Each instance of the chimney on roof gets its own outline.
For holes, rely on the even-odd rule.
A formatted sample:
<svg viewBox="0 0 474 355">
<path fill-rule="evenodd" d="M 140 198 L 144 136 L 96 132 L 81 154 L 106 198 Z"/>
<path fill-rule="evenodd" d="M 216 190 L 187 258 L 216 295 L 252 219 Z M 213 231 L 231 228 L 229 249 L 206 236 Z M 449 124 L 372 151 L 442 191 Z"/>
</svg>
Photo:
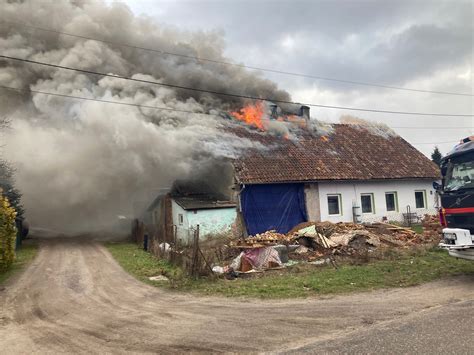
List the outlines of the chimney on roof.
<svg viewBox="0 0 474 355">
<path fill-rule="evenodd" d="M 277 109 L 278 111 L 278 106 L 275 104 L 271 104 L 270 107 L 270 111 L 271 111 L 270 115 L 270 119 L 275 120 L 278 118 L 278 114 Z"/>
<path fill-rule="evenodd" d="M 306 119 L 306 120 L 310 120 L 310 107 L 303 105 L 300 108 L 300 116 Z"/>
</svg>

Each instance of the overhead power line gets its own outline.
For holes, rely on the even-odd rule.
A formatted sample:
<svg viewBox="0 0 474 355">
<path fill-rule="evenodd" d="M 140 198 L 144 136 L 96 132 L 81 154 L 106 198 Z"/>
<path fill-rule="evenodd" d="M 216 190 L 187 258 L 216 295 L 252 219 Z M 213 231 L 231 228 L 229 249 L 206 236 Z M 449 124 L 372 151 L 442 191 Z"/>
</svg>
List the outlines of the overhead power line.
<svg viewBox="0 0 474 355">
<path fill-rule="evenodd" d="M 146 105 L 122 102 L 111 100 L 98 99 L 72 95 L 63 94 L 47 92 L 42 91 L 38 90 L 24 89 L 0 85 L 0 89 L 10 90 L 19 93 L 19 92 L 32 93 L 40 94 L 50 96 L 55 96 L 65 98 L 92 101 L 110 104 L 115 104 L 143 108 L 160 110 L 194 114 L 209 116 L 216 116 L 211 114 L 186 110 L 165 107 Z M 456 143 L 459 141 L 450 141 L 446 142 L 429 142 L 411 143 L 415 145 L 422 144 L 439 144 Z M 402 127 L 405 128 L 423 128 L 421 127 Z M 400 127 L 389 127 L 392 128 L 402 128 Z M 426 127 L 427 130 L 431 129 L 430 127 Z M 454 127 L 457 128 L 467 128 L 465 127 Z M 434 127 L 437 128 L 445 128 L 443 127 Z"/>
<path fill-rule="evenodd" d="M 226 93 L 212 90 L 196 88 L 141 79 L 104 73 L 88 70 L 75 68 L 37 61 L 2 55 L 0 55 L 0 58 L 32 64 L 41 65 L 58 69 L 63 69 L 82 73 L 114 78 L 155 85 L 174 88 L 191 91 L 207 93 L 220 96 L 225 96 L 238 98 L 271 102 L 296 105 L 302 105 L 321 108 L 368 112 L 393 114 L 408 115 L 431 116 L 439 116 L 444 117 L 448 116 L 453 117 L 473 117 L 474 114 L 462 114 L 440 113 L 427 113 L 417 112 L 395 111 L 371 109 L 360 108 L 339 106 L 315 104 L 313 103 L 301 103 L 292 101 L 282 100 L 271 98 L 265 98 L 242 94 L 234 93 Z"/>
<path fill-rule="evenodd" d="M 33 93 L 72 99 L 76 99 L 110 104 L 114 104 L 144 108 L 184 113 L 188 113 L 209 116 L 216 116 L 211 114 L 192 111 L 172 108 L 156 106 L 136 104 L 109 100 L 90 98 L 72 95 L 62 94 L 47 92 L 36 90 L 16 88 L 7 86 L 0 85 L 0 89 L 4 89 L 13 91 L 18 92 Z M 410 143 L 416 145 L 429 145 L 452 144 L 460 142 L 458 141 L 446 141 L 442 142 L 424 142 Z M 401 128 L 399 127 L 389 127 L 392 128 Z M 410 128 L 409 126 L 404 128 Z M 426 129 L 431 129 L 427 127 Z"/>
<path fill-rule="evenodd" d="M 391 128 L 402 129 L 413 129 L 430 130 L 435 129 L 439 130 L 456 129 L 473 129 L 473 127 L 464 126 L 460 126 L 442 127 L 432 127 L 428 126 L 424 127 L 420 127 L 400 126 L 390 126 Z"/>
<path fill-rule="evenodd" d="M 14 24 L 28 28 L 61 35 L 73 37 L 124 47 L 146 51 L 161 55 L 173 56 L 223 65 L 238 67 L 272 73 L 298 77 L 302 77 L 326 81 L 330 81 L 354 85 L 367 86 L 405 91 L 425 93 L 461 96 L 465 96 L 472 97 L 474 94 L 470 93 L 465 93 L 442 91 L 427 90 L 394 86 L 374 83 L 333 78 L 323 76 L 300 73 L 268 68 L 247 65 L 218 60 L 171 52 L 155 48 L 150 48 L 129 44 L 121 43 L 114 41 L 107 40 L 90 37 L 66 32 L 27 24 L 19 22 L 1 19 L 6 23 Z"/>
<path fill-rule="evenodd" d="M 66 98 L 83 100 L 114 104 L 144 108 L 154 109 L 159 110 L 180 112 L 183 113 L 187 113 L 212 116 L 211 114 L 203 113 L 187 110 L 178 109 L 166 107 L 155 106 L 138 104 L 122 102 L 112 100 L 98 99 L 79 96 L 63 94 L 47 92 L 36 90 L 28 89 L 24 89 L 0 85 L 1 89 L 9 90 L 19 92 L 42 94 L 43 95 L 54 96 Z"/>
<path fill-rule="evenodd" d="M 426 142 L 412 143 L 410 144 L 419 145 L 428 144 L 432 145 L 430 144 L 436 145 L 443 144 L 447 144 L 452 143 L 450 144 L 458 143 L 461 141 L 459 140 L 455 141 L 451 141 L 437 142 Z"/>
</svg>

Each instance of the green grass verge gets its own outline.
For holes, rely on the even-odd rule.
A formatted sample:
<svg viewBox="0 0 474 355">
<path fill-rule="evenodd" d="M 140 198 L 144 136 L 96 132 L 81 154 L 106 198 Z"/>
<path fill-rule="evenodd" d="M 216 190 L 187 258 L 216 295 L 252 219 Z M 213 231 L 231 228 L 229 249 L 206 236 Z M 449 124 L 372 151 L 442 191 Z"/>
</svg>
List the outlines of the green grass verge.
<svg viewBox="0 0 474 355">
<path fill-rule="evenodd" d="M 112 255 L 125 270 L 140 280 L 147 283 L 152 284 L 162 283 L 163 282 L 150 281 L 148 278 L 152 276 L 164 275 L 174 280 L 180 279 L 183 277 L 180 269 L 175 267 L 166 261 L 155 258 L 151 254 L 146 252 L 141 249 L 134 243 L 107 243 L 106 246 L 109 251 Z"/>
<path fill-rule="evenodd" d="M 139 249 L 133 244 L 108 244 L 108 248 L 124 269 L 139 279 L 151 283 L 147 277 L 163 273 L 172 279 L 172 282 L 159 283 L 163 286 L 180 291 L 193 291 L 201 294 L 212 295 L 252 297 L 268 299 L 306 297 L 311 296 L 373 290 L 383 288 L 412 286 L 444 277 L 454 275 L 474 273 L 474 262 L 451 257 L 443 250 L 434 249 L 425 251 L 419 251 L 408 254 L 389 253 L 384 260 L 377 260 L 361 265 L 342 264 L 338 270 L 328 266 L 322 267 L 301 264 L 284 270 L 266 272 L 264 276 L 247 279 L 226 280 L 222 279 L 203 279 L 195 280 L 185 277 L 175 268 L 164 261 L 156 259 L 149 254 Z"/>
<path fill-rule="evenodd" d="M 17 251 L 15 260 L 11 267 L 6 270 L 0 272 L 0 285 L 4 283 L 10 277 L 23 268 L 30 262 L 33 260 L 36 255 L 38 248 L 36 244 L 25 244 Z"/>
</svg>

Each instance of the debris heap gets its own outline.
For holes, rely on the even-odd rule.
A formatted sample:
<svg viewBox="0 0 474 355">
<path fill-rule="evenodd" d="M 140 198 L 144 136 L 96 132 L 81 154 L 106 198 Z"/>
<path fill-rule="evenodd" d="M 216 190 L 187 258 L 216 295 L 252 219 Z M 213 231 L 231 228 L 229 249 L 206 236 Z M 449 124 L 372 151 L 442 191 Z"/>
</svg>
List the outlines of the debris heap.
<svg viewBox="0 0 474 355">
<path fill-rule="evenodd" d="M 432 241 L 434 243 L 438 243 L 441 241 L 442 235 L 442 227 L 438 216 L 425 215 L 425 216 L 422 223 L 424 232 L 423 234 L 424 234 L 425 239 Z"/>
<path fill-rule="evenodd" d="M 415 232 L 412 229 L 395 225 L 386 223 L 375 223 L 364 225 L 369 230 L 371 230 L 384 240 L 388 238 L 400 242 L 399 246 L 410 246 L 422 244 L 426 243 L 425 239 L 423 235 Z"/>
<path fill-rule="evenodd" d="M 425 216 L 423 226 L 425 230 L 424 234 L 418 233 L 409 228 L 381 222 L 366 224 L 319 222 L 306 222 L 298 225 L 285 235 L 272 230 L 232 242 L 228 245 L 235 250 L 240 250 L 239 256 L 234 259 L 230 265 L 224 268 L 225 272 L 238 272 L 243 273 L 260 271 L 280 267 L 290 259 L 290 262 L 305 261 L 316 264 L 322 261 L 326 263 L 331 262 L 336 267 L 334 255 L 354 257 L 365 257 L 376 249 L 391 248 L 408 248 L 418 245 L 438 243 L 439 239 L 441 226 L 435 217 Z"/>
<path fill-rule="evenodd" d="M 295 251 L 297 259 L 306 259 L 310 261 L 321 256 L 336 254 L 341 255 L 353 255 L 359 253 L 365 253 L 376 248 L 380 245 L 380 241 L 375 234 L 370 232 L 360 225 L 349 223 L 339 223 L 335 224 L 327 222 L 313 223 L 304 228 L 294 230 L 291 235 L 302 246 Z M 307 258 L 301 254 L 308 254 Z"/>
<path fill-rule="evenodd" d="M 259 248 L 267 246 L 272 246 L 280 244 L 287 244 L 294 240 L 293 239 L 292 236 L 278 233 L 274 230 L 270 230 L 260 234 L 256 234 L 255 236 L 250 236 L 244 239 L 240 239 L 234 242 L 231 242 L 231 246 L 244 249 L 249 248 Z"/>
</svg>

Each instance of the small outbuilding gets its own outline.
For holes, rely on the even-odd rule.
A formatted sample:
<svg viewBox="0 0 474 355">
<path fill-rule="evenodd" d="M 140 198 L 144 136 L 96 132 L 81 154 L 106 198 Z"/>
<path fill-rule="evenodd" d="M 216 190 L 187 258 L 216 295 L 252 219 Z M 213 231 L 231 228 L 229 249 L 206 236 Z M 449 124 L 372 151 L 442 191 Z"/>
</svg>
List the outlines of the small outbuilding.
<svg viewBox="0 0 474 355">
<path fill-rule="evenodd" d="M 235 222 L 237 214 L 236 209 L 236 203 L 228 199 L 224 196 L 218 193 L 210 192 L 210 188 L 204 184 L 176 182 L 170 193 L 159 194 L 147 210 L 146 222 L 148 230 L 153 234 L 159 235 L 163 241 L 170 242 L 176 241 L 182 244 L 189 244 L 192 240 L 195 231 L 199 224 L 199 236 L 201 240 L 210 237 L 224 235 L 230 233 Z"/>
</svg>

